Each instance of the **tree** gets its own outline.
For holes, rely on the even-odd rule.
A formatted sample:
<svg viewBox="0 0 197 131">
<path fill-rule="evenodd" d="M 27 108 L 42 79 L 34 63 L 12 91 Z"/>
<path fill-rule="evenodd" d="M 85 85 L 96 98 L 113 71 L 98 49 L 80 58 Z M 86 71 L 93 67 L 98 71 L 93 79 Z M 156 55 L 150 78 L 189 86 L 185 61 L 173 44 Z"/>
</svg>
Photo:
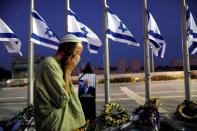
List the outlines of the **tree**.
<svg viewBox="0 0 197 131">
<path fill-rule="evenodd" d="M 0 67 L 0 81 L 11 78 L 11 72 L 7 70 L 2 67 Z"/>
<path fill-rule="evenodd" d="M 93 73 L 93 71 L 89 62 L 88 62 L 84 70 L 83 71 L 84 74 L 91 73 Z"/>
</svg>

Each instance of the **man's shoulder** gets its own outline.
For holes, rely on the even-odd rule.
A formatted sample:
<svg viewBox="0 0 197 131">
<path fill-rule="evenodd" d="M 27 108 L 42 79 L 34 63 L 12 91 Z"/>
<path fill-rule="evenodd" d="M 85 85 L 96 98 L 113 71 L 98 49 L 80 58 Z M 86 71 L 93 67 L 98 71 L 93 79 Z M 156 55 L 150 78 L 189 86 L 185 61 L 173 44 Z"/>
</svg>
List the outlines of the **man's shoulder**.
<svg viewBox="0 0 197 131">
<path fill-rule="evenodd" d="M 54 59 L 56 58 L 50 57 L 46 57 L 39 65 L 39 67 L 43 68 L 41 69 L 46 68 L 56 68 L 54 69 L 58 68 L 59 70 L 59 63 Z"/>
<path fill-rule="evenodd" d="M 46 57 L 42 62 L 43 65 L 49 65 L 47 66 L 52 65 L 57 65 L 58 63 L 54 58 L 50 56 L 51 57 Z"/>
<path fill-rule="evenodd" d="M 51 57 L 46 57 L 43 61 L 46 63 L 53 63 L 55 61 L 53 57 L 49 56 Z"/>
</svg>

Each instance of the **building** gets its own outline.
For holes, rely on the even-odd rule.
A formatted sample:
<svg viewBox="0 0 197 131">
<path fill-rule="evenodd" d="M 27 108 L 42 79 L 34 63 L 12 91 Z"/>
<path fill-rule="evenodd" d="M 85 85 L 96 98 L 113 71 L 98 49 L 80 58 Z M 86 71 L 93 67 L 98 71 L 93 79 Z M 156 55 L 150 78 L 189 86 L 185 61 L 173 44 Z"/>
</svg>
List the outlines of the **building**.
<svg viewBox="0 0 197 131">
<path fill-rule="evenodd" d="M 12 78 L 15 79 L 21 79 L 28 78 L 28 56 L 13 56 L 12 59 Z M 37 70 L 38 65 L 44 58 L 44 56 L 34 56 L 34 74 Z"/>
<path fill-rule="evenodd" d="M 130 66 L 130 71 L 133 72 L 140 72 L 141 70 L 141 63 L 139 59 L 133 59 L 132 61 L 131 59 Z"/>
<path fill-rule="evenodd" d="M 121 58 L 117 60 L 117 72 L 120 73 L 124 73 L 126 70 L 126 60 L 123 58 Z"/>
<path fill-rule="evenodd" d="M 190 57 L 190 65 L 193 66 L 197 66 L 197 56 L 194 56 Z"/>
<path fill-rule="evenodd" d="M 181 59 L 175 59 L 171 61 L 170 66 L 173 67 L 182 67 L 183 65 L 183 63 Z"/>
</svg>

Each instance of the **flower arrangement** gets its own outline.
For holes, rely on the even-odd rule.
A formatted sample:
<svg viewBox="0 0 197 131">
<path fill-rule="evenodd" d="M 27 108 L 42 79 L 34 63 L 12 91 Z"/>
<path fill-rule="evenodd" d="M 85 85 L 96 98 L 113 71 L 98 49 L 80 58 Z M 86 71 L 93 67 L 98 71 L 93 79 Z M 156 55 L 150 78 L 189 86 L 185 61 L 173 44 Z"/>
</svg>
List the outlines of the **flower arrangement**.
<svg viewBox="0 0 197 131">
<path fill-rule="evenodd" d="M 160 102 L 159 98 L 150 98 L 152 99 L 148 99 L 143 106 L 140 106 L 134 110 L 133 114 L 130 119 L 137 125 L 146 126 L 151 128 L 155 128 L 153 129 L 157 130 L 161 127 L 159 126 L 160 122 L 160 117 L 161 117 L 159 112 L 158 111 L 159 105 L 160 107 Z"/>
<path fill-rule="evenodd" d="M 189 121 L 193 122 L 197 122 L 197 103 L 196 105 L 193 101 L 189 101 L 185 100 L 182 104 L 178 105 L 176 113 L 177 118 L 181 120 Z"/>
<path fill-rule="evenodd" d="M 28 131 L 32 130 L 30 131 L 34 131 L 36 130 L 35 127 L 35 123 L 33 113 L 34 115 L 34 109 L 33 105 L 30 105 L 26 107 L 16 116 L 7 121 L 4 122 L 2 126 L 5 131 L 15 130 L 18 131 L 26 131 L 26 130 Z"/>
<path fill-rule="evenodd" d="M 114 127 L 119 126 L 129 121 L 129 117 L 127 113 L 124 108 L 124 107 L 117 103 L 107 103 L 103 108 L 102 115 L 104 116 L 105 122 L 107 125 L 107 127 Z M 112 113 L 112 109 L 113 110 L 117 111 L 117 114 Z"/>
</svg>

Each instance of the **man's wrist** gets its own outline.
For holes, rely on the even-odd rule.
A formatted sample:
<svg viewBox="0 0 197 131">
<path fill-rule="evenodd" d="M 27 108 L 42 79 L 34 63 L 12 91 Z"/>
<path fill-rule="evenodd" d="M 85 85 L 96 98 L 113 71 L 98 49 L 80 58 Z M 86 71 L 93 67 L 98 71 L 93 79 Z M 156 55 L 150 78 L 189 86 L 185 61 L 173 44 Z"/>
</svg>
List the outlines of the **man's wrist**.
<svg viewBox="0 0 197 131">
<path fill-rule="evenodd" d="M 65 72 L 65 75 L 71 75 L 71 72 L 73 72 L 69 70 L 65 70 L 64 74 Z"/>
</svg>

